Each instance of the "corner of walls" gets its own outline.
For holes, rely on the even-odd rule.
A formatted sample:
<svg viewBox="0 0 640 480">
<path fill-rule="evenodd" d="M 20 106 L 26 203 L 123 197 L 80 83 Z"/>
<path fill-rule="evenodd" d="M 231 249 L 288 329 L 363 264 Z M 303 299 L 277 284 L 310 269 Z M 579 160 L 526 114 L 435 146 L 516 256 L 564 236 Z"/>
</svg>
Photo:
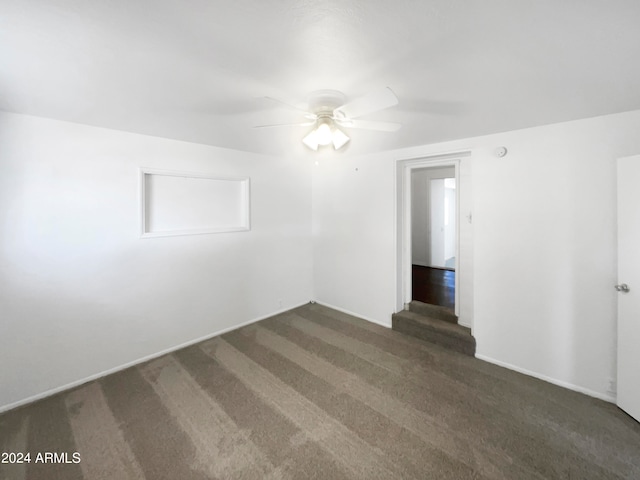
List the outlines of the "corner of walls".
<svg viewBox="0 0 640 480">
<path fill-rule="evenodd" d="M 468 255 L 472 273 L 462 287 L 472 298 L 465 297 L 477 341 L 479 357 L 610 401 L 609 383 L 615 376 L 616 297 L 611 285 L 615 284 L 615 158 L 640 153 L 640 110 L 382 153 L 350 157 L 326 163 L 313 172 L 314 287 L 316 300 L 384 324 L 395 308 L 396 276 L 395 168 L 398 160 L 465 150 L 473 152 L 465 162 L 464 176 L 474 185 L 466 203 L 473 219 L 468 234 L 473 246 Z M 496 147 L 507 146 L 507 156 L 496 156 Z"/>
<path fill-rule="evenodd" d="M 389 327 L 395 304 L 395 259 L 386 254 L 395 249 L 394 210 L 393 198 L 394 192 L 394 165 L 386 161 L 384 157 L 340 156 L 325 156 L 314 166 L 313 179 L 313 233 L 314 299 L 318 302 Z"/>
<path fill-rule="evenodd" d="M 4 331 L 0 339 L 0 405 L 11 405 L 170 350 L 175 347 L 306 302 L 312 297 L 311 172 L 309 166 L 288 158 L 279 158 L 129 133 L 18 114 L 0 113 L 0 225 L 4 225 L 0 242 L 0 323 Z M 140 239 L 138 168 L 143 167 L 204 173 L 220 176 L 249 176 L 251 180 L 251 231 L 245 232 Z"/>
<path fill-rule="evenodd" d="M 326 159 L 314 168 L 313 189 L 314 279 L 315 299 L 319 302 L 386 326 L 391 326 L 391 316 L 397 309 L 398 262 L 396 257 L 397 247 L 397 170 L 399 161 L 466 150 L 458 144 L 449 149 L 448 145 L 415 147 L 407 149 Z M 466 274 L 460 285 L 467 291 L 461 311 L 461 321 L 471 325 L 473 311 L 472 274 L 473 264 L 471 243 L 472 231 L 470 226 L 461 231 L 465 244 L 463 260 Z M 461 198 L 461 209 L 471 208 L 471 159 L 465 158 L 461 163 L 460 175 L 466 192 Z"/>
</svg>

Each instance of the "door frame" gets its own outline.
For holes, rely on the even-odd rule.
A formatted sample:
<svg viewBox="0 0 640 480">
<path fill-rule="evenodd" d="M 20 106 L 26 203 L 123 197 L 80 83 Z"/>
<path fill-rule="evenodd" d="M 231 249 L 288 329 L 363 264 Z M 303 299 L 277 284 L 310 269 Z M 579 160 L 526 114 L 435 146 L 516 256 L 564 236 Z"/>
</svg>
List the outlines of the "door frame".
<svg viewBox="0 0 640 480">
<path fill-rule="evenodd" d="M 459 282 L 460 276 L 459 247 L 460 237 L 460 162 L 462 158 L 471 156 L 470 150 L 450 153 L 429 155 L 398 160 L 396 166 L 396 226 L 397 230 L 396 241 L 396 312 L 406 309 L 408 304 L 412 299 L 412 253 L 411 182 L 411 174 L 413 170 L 435 167 L 454 167 L 456 183 L 456 220 L 455 301 L 455 314 L 459 316 L 460 294 Z"/>
</svg>

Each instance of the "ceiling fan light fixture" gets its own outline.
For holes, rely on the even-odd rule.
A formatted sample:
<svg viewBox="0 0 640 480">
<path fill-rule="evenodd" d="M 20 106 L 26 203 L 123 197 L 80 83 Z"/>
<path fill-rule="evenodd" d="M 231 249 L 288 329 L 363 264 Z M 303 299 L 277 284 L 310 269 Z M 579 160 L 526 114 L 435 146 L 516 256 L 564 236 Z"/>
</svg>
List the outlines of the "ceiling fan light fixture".
<svg viewBox="0 0 640 480">
<path fill-rule="evenodd" d="M 319 147 L 333 144 L 334 149 L 338 150 L 344 146 L 350 139 L 343 131 L 335 127 L 334 122 L 330 119 L 323 118 L 318 121 L 318 125 L 308 134 L 303 139 L 303 143 L 312 150 L 317 151 Z"/>
<path fill-rule="evenodd" d="M 332 140 L 334 148 L 337 150 L 343 147 L 346 143 L 350 141 L 350 137 L 348 136 L 338 128 L 334 128 L 333 134 L 332 136 Z"/>
<path fill-rule="evenodd" d="M 281 124 L 261 125 L 253 128 L 296 126 L 305 127 L 315 124 L 313 130 L 305 135 L 302 140 L 305 145 L 312 150 L 317 151 L 319 147 L 332 144 L 334 149 L 338 150 L 350 141 L 350 137 L 338 127 L 388 132 L 395 132 L 402 126 L 398 123 L 363 120 L 357 118 L 394 106 L 398 104 L 398 99 L 389 87 L 385 87 L 346 103 L 344 94 L 335 90 L 320 90 L 312 93 L 308 99 L 308 109 L 302 109 L 298 107 L 271 97 L 265 97 L 300 113 L 304 114 L 305 118 L 312 121 L 292 124 Z"/>
<path fill-rule="evenodd" d="M 317 139 L 317 130 L 314 128 L 311 132 L 304 137 L 302 141 L 306 146 L 312 150 L 317 151 L 318 149 L 319 143 Z"/>
<path fill-rule="evenodd" d="M 316 137 L 318 144 L 323 146 L 331 144 L 333 135 L 331 127 L 328 120 L 322 120 L 318 126 L 315 131 L 316 133 Z"/>
</svg>

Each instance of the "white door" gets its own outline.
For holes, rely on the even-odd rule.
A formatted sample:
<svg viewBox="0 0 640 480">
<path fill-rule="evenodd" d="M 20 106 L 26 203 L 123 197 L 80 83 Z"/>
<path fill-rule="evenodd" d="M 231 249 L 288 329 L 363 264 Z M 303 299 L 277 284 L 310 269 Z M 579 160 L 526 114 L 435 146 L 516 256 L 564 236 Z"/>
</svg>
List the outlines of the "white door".
<svg viewBox="0 0 640 480">
<path fill-rule="evenodd" d="M 640 155 L 631 157 L 618 159 L 617 211 L 618 217 L 618 286 L 618 347 L 617 402 L 618 406 L 640 422 Z"/>
</svg>

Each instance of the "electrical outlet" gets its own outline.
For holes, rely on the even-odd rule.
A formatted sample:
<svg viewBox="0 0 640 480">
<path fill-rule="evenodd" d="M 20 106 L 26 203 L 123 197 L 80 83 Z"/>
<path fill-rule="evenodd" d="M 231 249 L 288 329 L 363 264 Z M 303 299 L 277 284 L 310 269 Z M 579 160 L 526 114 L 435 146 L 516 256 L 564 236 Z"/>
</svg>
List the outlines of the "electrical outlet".
<svg viewBox="0 0 640 480">
<path fill-rule="evenodd" d="M 611 378 L 609 380 L 607 392 L 608 393 L 615 396 L 617 393 L 617 383 L 615 379 Z"/>
</svg>

